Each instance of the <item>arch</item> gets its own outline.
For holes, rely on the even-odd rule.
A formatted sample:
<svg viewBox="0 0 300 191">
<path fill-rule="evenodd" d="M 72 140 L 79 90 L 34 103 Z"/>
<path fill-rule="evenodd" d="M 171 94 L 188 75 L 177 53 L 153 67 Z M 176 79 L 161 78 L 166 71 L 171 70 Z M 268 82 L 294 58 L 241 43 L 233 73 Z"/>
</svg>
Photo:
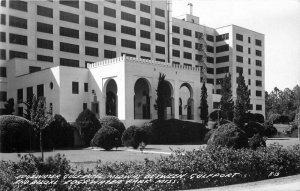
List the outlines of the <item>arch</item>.
<svg viewBox="0 0 300 191">
<path fill-rule="evenodd" d="M 173 87 L 171 83 L 169 81 L 165 80 L 165 83 L 163 87 L 165 88 L 165 94 L 164 96 L 166 100 L 166 102 L 165 115 L 164 115 L 166 119 L 169 119 L 174 118 L 174 104 L 173 91 L 174 93 Z"/>
<path fill-rule="evenodd" d="M 106 99 L 105 103 L 106 109 L 106 115 L 118 116 L 117 115 L 117 108 L 118 104 L 117 93 L 118 90 L 117 85 L 114 79 L 109 79 L 106 86 Z"/>
<path fill-rule="evenodd" d="M 193 94 L 193 90 L 190 84 L 185 82 L 181 84 L 179 92 L 179 96 L 181 101 L 182 108 L 181 112 L 179 109 L 179 118 L 183 120 L 193 120 L 194 118 L 194 105 Z"/>
<path fill-rule="evenodd" d="M 151 119 L 151 115 L 150 111 L 151 101 L 150 92 L 151 94 L 151 88 L 150 84 L 148 80 L 144 78 L 140 78 L 135 82 L 134 89 L 134 119 Z"/>
</svg>

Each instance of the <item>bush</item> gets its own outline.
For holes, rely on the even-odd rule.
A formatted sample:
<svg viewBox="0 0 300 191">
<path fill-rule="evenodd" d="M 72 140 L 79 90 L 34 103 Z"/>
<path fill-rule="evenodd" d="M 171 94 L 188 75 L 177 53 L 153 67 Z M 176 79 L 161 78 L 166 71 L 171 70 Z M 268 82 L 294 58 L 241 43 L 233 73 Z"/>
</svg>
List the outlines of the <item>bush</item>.
<svg viewBox="0 0 300 191">
<path fill-rule="evenodd" d="M 103 126 L 95 135 L 93 139 L 91 141 L 91 146 L 95 146 L 103 148 L 106 150 L 110 150 L 115 147 L 117 147 L 119 142 L 118 137 L 119 139 L 119 134 L 118 130 L 117 130 L 113 127 L 107 126 Z"/>
<path fill-rule="evenodd" d="M 36 138 L 35 139 L 34 127 L 32 123 L 26 119 L 22 117 L 11 115 L 3 115 L 1 116 L 0 117 L 0 152 L 19 152 L 33 149 L 33 148 Z"/>
<path fill-rule="evenodd" d="M 125 130 L 122 136 L 122 141 L 123 145 L 127 147 L 131 146 L 135 149 L 137 149 L 142 142 L 146 145 L 147 145 L 149 140 L 149 136 L 146 130 L 143 128 L 135 126 L 131 126 Z"/>
<path fill-rule="evenodd" d="M 278 120 L 280 116 L 279 114 L 271 114 L 269 117 L 269 121 L 273 124 L 278 123 Z"/>
<path fill-rule="evenodd" d="M 274 127 L 272 122 L 270 121 L 265 121 L 263 125 L 265 130 L 264 131 L 264 136 L 271 137 L 275 136 L 277 133 L 277 129 Z"/>
<path fill-rule="evenodd" d="M 266 142 L 262 136 L 258 133 L 256 134 L 251 138 L 249 140 L 249 144 L 250 148 L 254 149 L 254 150 L 258 148 L 259 147 L 266 147 Z"/>
<path fill-rule="evenodd" d="M 43 147 L 47 149 L 68 147 L 72 147 L 74 143 L 74 134 L 72 126 L 65 120 L 65 118 L 60 115 L 56 114 L 53 118 L 53 120 L 43 131 Z"/>
<path fill-rule="evenodd" d="M 224 147 L 232 147 L 236 149 L 245 148 L 243 147 L 248 147 L 248 139 L 247 135 L 243 130 L 239 128 L 233 123 L 229 123 L 222 125 L 217 129 L 215 131 L 211 136 L 207 144 L 207 149 L 211 149 L 219 146 Z"/>
<path fill-rule="evenodd" d="M 207 144 L 209 139 L 210 139 L 211 135 L 215 132 L 216 129 L 212 129 L 208 131 L 205 135 L 204 140 L 203 139 L 204 144 Z"/>
<path fill-rule="evenodd" d="M 85 109 L 84 111 L 80 113 L 76 120 L 76 127 L 78 130 L 80 134 L 82 139 L 84 142 L 85 146 L 89 146 L 91 140 L 94 136 L 97 131 L 101 128 L 101 125 L 99 121 L 96 117 L 94 113 L 88 109 Z"/>
<path fill-rule="evenodd" d="M 248 121 L 248 124 L 244 126 L 243 130 L 244 130 L 248 137 L 249 138 L 253 137 L 256 134 L 260 134 L 261 136 L 263 135 L 265 130 L 264 127 L 264 126 L 257 122 L 250 121 L 249 123 Z"/>
<path fill-rule="evenodd" d="M 209 118 L 213 121 L 217 121 L 219 116 L 218 117 L 218 112 L 220 111 L 216 110 L 212 112 L 211 112 L 209 116 Z"/>
<path fill-rule="evenodd" d="M 250 112 L 246 114 L 246 122 L 250 122 L 251 121 L 260 123 L 264 123 L 264 116 L 262 114 L 256 113 L 250 113 Z"/>
<path fill-rule="evenodd" d="M 115 116 L 106 116 L 102 118 L 101 117 L 100 122 L 101 126 L 109 126 L 113 127 L 118 130 L 119 134 L 119 135 L 118 141 L 119 140 L 118 146 L 121 146 L 122 144 L 121 138 L 124 131 L 125 131 L 125 127 L 123 123 Z"/>
<path fill-rule="evenodd" d="M 288 127 L 287 127 L 285 131 L 288 136 L 293 137 L 298 137 L 298 127 L 296 122 L 291 122 Z M 297 136 L 292 136 L 292 135 L 296 135 Z"/>
<path fill-rule="evenodd" d="M 290 116 L 282 115 L 278 118 L 277 123 L 284 124 L 288 124 L 290 122 L 289 117 Z"/>
</svg>

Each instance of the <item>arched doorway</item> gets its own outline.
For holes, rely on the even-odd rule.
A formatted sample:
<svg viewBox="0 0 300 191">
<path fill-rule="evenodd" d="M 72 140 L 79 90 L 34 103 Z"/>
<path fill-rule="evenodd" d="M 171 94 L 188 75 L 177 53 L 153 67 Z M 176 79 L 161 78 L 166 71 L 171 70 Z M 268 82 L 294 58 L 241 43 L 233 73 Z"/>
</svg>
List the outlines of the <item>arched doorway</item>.
<svg viewBox="0 0 300 191">
<path fill-rule="evenodd" d="M 173 93 L 173 89 L 171 83 L 167 81 L 165 81 L 165 83 L 163 87 L 165 89 L 164 92 L 164 99 L 166 100 L 165 115 L 164 114 L 165 118 L 166 119 L 170 119 L 174 118 L 174 104 Z"/>
<path fill-rule="evenodd" d="M 106 91 L 106 115 L 118 116 L 117 115 L 117 85 L 114 79 L 110 79 L 108 83 L 107 82 Z"/>
<path fill-rule="evenodd" d="M 192 87 L 187 83 L 183 83 L 180 87 L 179 98 L 180 96 L 179 109 L 179 118 L 182 120 L 193 120 L 194 118 L 194 114 L 193 116 L 194 110 L 194 104 Z M 180 107 L 181 104 L 181 109 Z"/>
<path fill-rule="evenodd" d="M 134 119 L 151 119 L 150 108 L 150 90 L 151 90 L 149 82 L 144 78 L 139 78 L 136 82 L 134 88 Z"/>
</svg>

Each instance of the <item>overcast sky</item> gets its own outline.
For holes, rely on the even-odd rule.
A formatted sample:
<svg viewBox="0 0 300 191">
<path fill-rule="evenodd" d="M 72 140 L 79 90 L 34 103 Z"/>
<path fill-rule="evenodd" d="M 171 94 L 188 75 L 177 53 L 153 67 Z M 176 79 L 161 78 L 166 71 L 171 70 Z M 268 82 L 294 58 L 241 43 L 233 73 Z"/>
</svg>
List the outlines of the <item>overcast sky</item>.
<svg viewBox="0 0 300 191">
<path fill-rule="evenodd" d="M 187 5 L 190 1 L 194 6 L 194 15 L 199 16 L 200 18 L 200 24 L 215 28 L 218 27 L 233 24 L 259 32 L 265 34 L 265 85 L 265 89 L 269 92 L 276 87 L 282 90 L 285 88 L 293 88 L 296 84 L 300 85 L 300 0 L 173 0 L 173 17 L 187 13 Z"/>
</svg>

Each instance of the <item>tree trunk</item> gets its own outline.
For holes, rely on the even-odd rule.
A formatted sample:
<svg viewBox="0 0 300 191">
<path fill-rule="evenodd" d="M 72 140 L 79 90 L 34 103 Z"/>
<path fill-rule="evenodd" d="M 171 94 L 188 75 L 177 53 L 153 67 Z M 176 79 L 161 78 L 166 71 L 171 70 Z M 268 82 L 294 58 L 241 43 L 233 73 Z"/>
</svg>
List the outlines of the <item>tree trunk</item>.
<svg viewBox="0 0 300 191">
<path fill-rule="evenodd" d="M 42 156 L 42 161 L 44 161 L 44 156 L 42 142 L 42 130 L 40 130 L 40 149 Z"/>
</svg>

